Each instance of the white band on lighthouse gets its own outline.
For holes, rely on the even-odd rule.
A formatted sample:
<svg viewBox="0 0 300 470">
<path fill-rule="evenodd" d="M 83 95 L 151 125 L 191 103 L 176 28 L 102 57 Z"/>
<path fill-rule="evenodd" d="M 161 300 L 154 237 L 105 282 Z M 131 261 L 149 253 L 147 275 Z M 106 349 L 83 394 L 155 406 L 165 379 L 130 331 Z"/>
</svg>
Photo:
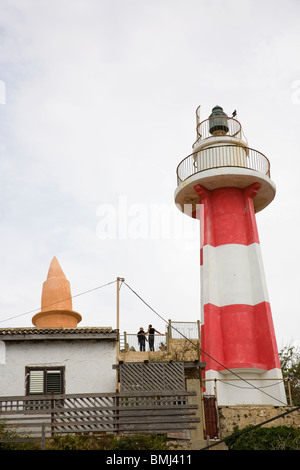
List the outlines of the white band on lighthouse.
<svg viewBox="0 0 300 470">
<path fill-rule="evenodd" d="M 210 303 L 220 307 L 233 304 L 245 304 L 254 305 L 269 300 L 262 259 L 260 245 L 256 243 L 249 245 L 231 244 L 214 247 L 207 245 L 203 247 L 203 263 L 201 267 L 201 285 L 202 305 Z"/>
</svg>

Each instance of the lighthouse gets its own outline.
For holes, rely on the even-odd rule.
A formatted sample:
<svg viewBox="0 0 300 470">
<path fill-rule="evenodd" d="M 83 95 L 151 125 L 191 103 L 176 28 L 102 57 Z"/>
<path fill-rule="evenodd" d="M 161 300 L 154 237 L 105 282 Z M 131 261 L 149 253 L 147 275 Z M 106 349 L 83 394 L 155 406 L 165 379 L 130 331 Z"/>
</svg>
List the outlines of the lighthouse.
<svg viewBox="0 0 300 470">
<path fill-rule="evenodd" d="M 271 178 L 269 159 L 262 153 L 249 147 L 240 123 L 236 118 L 236 112 L 230 118 L 220 106 L 215 106 L 207 119 L 200 121 L 198 108 L 196 112 L 196 141 L 193 145 L 192 153 L 181 161 L 177 168 L 177 188 L 175 192 L 175 203 L 182 212 L 200 221 L 201 334 L 201 360 L 206 363 L 204 382 L 206 395 L 217 394 L 218 405 L 258 404 L 279 406 L 286 404 L 286 399 L 262 258 L 256 219 L 256 214 L 268 206 L 275 197 L 276 187 Z"/>
</svg>

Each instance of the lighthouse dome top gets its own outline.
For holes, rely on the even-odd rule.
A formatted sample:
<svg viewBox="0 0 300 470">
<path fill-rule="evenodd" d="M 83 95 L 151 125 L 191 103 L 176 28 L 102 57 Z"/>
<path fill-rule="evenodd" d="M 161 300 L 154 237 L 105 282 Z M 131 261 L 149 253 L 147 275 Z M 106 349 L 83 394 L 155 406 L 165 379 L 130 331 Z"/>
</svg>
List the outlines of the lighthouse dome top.
<svg viewBox="0 0 300 470">
<path fill-rule="evenodd" d="M 212 108 L 211 116 L 210 114 L 209 119 L 219 116 L 217 117 L 228 117 L 228 115 L 224 112 L 222 107 L 218 105 L 217 105 Z"/>
</svg>

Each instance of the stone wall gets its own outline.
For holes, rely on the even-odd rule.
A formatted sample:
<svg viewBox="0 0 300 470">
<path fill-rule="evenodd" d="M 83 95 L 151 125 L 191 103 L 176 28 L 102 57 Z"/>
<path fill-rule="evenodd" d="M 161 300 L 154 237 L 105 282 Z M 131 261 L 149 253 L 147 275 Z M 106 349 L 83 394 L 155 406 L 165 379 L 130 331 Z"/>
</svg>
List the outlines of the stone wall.
<svg viewBox="0 0 300 470">
<path fill-rule="evenodd" d="M 222 439 L 234 432 L 236 427 L 240 429 L 250 425 L 255 425 L 277 416 L 293 409 L 295 407 L 283 406 L 276 406 L 242 405 L 237 406 L 219 406 L 219 422 L 221 437 Z M 298 428 L 300 427 L 300 409 L 281 418 L 279 418 L 265 425 L 270 427 L 279 426 L 288 426 Z"/>
</svg>

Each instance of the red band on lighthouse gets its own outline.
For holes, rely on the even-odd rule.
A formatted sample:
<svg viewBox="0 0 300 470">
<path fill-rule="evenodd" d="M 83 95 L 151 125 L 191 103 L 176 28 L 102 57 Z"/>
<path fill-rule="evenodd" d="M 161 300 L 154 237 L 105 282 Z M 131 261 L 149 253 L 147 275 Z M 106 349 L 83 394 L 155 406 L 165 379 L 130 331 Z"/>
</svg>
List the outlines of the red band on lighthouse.
<svg viewBox="0 0 300 470">
<path fill-rule="evenodd" d="M 203 351 L 202 360 L 206 362 L 206 369 L 219 371 L 224 370 L 224 366 L 229 369 L 239 369 L 243 368 L 252 369 L 270 370 L 276 368 L 280 368 L 280 364 L 277 352 L 276 344 L 276 340 L 273 327 L 270 304 L 267 302 L 263 302 L 254 306 L 249 305 L 237 304 L 221 307 L 210 304 L 204 305 L 204 324 L 202 327 L 202 336 L 201 347 Z"/>
<path fill-rule="evenodd" d="M 253 204 L 252 200 L 257 193 L 260 187 L 260 183 L 255 183 L 243 189 L 232 187 L 224 187 L 209 191 L 199 185 L 193 186 L 199 197 L 200 203 L 204 205 L 204 223 L 202 224 L 203 234 L 203 246 L 207 244 L 214 246 L 218 246 L 230 243 L 248 245 L 255 242 L 259 244 L 259 240 Z"/>
</svg>

